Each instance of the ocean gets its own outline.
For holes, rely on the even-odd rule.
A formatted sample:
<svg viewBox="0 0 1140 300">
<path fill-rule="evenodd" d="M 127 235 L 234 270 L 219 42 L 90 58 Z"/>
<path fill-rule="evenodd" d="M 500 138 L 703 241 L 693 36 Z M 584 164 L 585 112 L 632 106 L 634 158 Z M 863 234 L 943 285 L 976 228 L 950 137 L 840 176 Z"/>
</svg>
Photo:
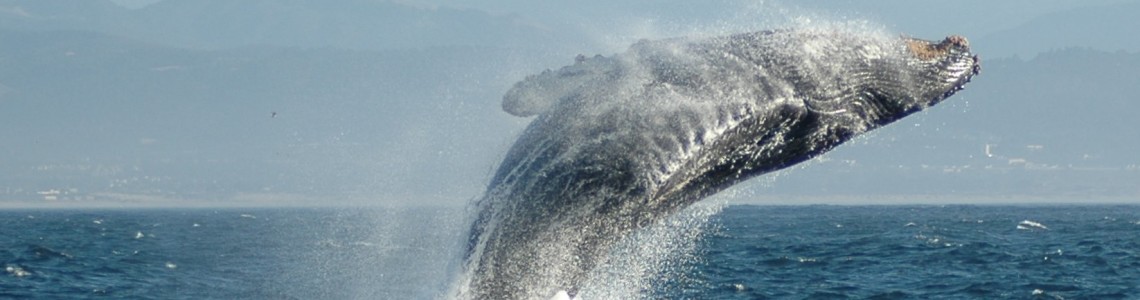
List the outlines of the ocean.
<svg viewBox="0 0 1140 300">
<path fill-rule="evenodd" d="M 1007 206 L 969 205 L 927 206 L 761 206 L 737 205 L 725 207 L 705 224 L 690 259 L 656 278 L 653 288 L 638 292 L 647 299 L 1140 299 L 1140 206 L 1092 205 Z M 466 217 L 461 209 L 437 208 L 198 208 L 194 209 L 101 209 L 97 210 L 7 209 L 0 213 L 0 299 L 436 299 L 444 295 L 455 274 Z"/>
</svg>

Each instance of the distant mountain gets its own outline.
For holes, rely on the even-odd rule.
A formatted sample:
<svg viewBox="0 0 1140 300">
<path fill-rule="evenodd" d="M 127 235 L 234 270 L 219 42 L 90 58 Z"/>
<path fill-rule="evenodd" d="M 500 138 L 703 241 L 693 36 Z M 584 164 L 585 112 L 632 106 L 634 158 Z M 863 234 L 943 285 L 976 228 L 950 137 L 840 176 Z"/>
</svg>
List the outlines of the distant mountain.
<svg viewBox="0 0 1140 300">
<path fill-rule="evenodd" d="M 1136 35 L 1134 16 L 1140 15 L 1140 2 L 1100 0 L 1077 3 L 1070 1 L 991 1 L 971 0 L 964 2 L 922 3 L 901 0 L 879 1 L 804 1 L 793 3 L 758 3 L 722 0 L 707 3 L 644 1 L 596 1 L 581 3 L 542 3 L 531 1 L 425 1 L 443 6 L 415 6 L 392 1 L 366 0 L 321 1 L 317 0 L 166 0 L 138 9 L 126 9 L 107 0 L 62 1 L 0 0 L 0 30 L 73 30 L 94 31 L 183 48 L 218 49 L 256 45 L 314 48 L 322 47 L 365 50 L 417 48 L 439 46 L 483 46 L 558 49 L 574 48 L 578 51 L 614 51 L 639 38 L 657 38 L 720 30 L 735 31 L 794 25 L 797 20 L 866 18 L 900 32 L 934 40 L 950 34 L 963 34 L 971 38 L 977 50 L 992 59 L 1017 54 L 1028 57 L 1044 51 L 1077 46 L 1109 51 L 1140 51 L 1140 40 L 1129 37 Z M 480 7 L 500 12 L 494 14 L 475 8 L 454 7 Z"/>
<path fill-rule="evenodd" d="M 493 16 L 477 10 L 444 8 L 426 9 L 382 1 L 257 0 L 243 1 L 213 0 L 167 0 L 136 11 L 141 23 L 152 25 L 140 34 L 176 45 L 191 45 L 217 48 L 238 45 L 266 45 L 360 49 L 379 49 L 466 45 L 495 46 L 515 46 L 538 42 L 555 42 L 562 38 L 556 33 L 516 16 Z"/>
<path fill-rule="evenodd" d="M 0 29 L 19 30 L 92 30 L 97 31 L 106 29 L 130 27 L 130 15 L 128 10 L 107 0 L 57 1 L 11 0 L 0 0 Z"/>
<path fill-rule="evenodd" d="M 482 47 L 446 47 L 405 50 L 369 51 L 267 47 L 249 47 L 215 51 L 178 49 L 130 39 L 82 31 L 0 31 L 0 190 L 7 184 L 32 182 L 43 188 L 80 187 L 84 192 L 108 188 L 108 183 L 137 178 L 166 178 L 160 182 L 134 181 L 135 187 L 112 183 L 110 191 L 121 192 L 156 189 L 185 194 L 209 192 L 223 195 L 267 189 L 328 195 L 362 192 L 410 193 L 407 191 L 470 189 L 482 185 L 483 168 L 493 163 L 517 122 L 499 111 L 500 94 L 516 79 L 503 67 L 521 63 L 510 56 L 521 52 Z M 450 182 L 441 188 L 437 181 Z"/>
<path fill-rule="evenodd" d="M 990 57 L 1005 57 L 1016 55 L 1028 58 L 1042 52 L 1075 47 L 1088 48 L 1106 51 L 1123 51 L 1140 52 L 1140 39 L 1136 38 L 1140 33 L 1137 23 L 1140 16 L 1140 2 L 1118 4 L 1075 9 L 1048 14 L 1034 19 L 1020 26 L 981 37 L 973 43 L 978 51 Z"/>
<path fill-rule="evenodd" d="M 184 48 L 203 49 L 220 49 L 256 45 L 314 48 L 371 49 L 393 49 L 444 46 L 517 46 L 540 47 L 545 44 L 560 44 L 577 41 L 572 33 L 563 32 L 544 24 L 514 15 L 497 16 L 473 9 L 421 8 L 383 1 L 251 0 L 245 1 L 209 0 L 167 0 L 135 10 L 126 9 L 105 0 L 69 1 L 0 0 L 0 28 L 24 30 L 74 30 L 95 31 Z"/>
<path fill-rule="evenodd" d="M 987 45 L 1019 46 L 1036 52 L 1059 48 L 1048 44 L 1017 45 L 1026 38 L 1036 36 L 1046 40 L 1051 37 L 1036 34 L 1058 29 L 1065 35 L 1091 26 L 1097 29 L 1080 34 L 1125 39 L 1131 34 L 1120 35 L 1107 33 L 1133 33 L 1135 25 L 1110 28 L 1104 18 L 1127 21 L 1138 15 L 1133 8 L 1137 0 L 1005 0 L 999 1 L 983 0 L 931 1 L 896 0 L 859 1 L 855 0 L 806 0 L 784 1 L 720 0 L 689 1 L 685 0 L 621 0 L 542 1 L 524 0 L 416 0 L 415 3 L 428 3 L 454 7 L 470 7 L 496 12 L 509 12 L 552 23 L 564 22 L 572 25 L 578 31 L 591 32 L 595 38 L 615 38 L 628 37 L 627 43 L 640 38 L 659 38 L 682 35 L 725 33 L 832 22 L 854 21 L 864 19 L 898 33 L 926 39 L 939 39 L 952 34 L 965 35 L 989 58 L 1003 57 L 1013 53 L 1004 49 L 990 49 Z M 1029 30 L 1006 41 L 1007 36 L 983 41 L 983 37 L 1012 28 L 1024 28 Z M 1046 23 L 1018 27 L 1035 20 Z M 1030 46 L 1045 46 L 1045 48 L 1027 48 Z M 1062 28 L 1069 25 L 1077 26 L 1071 29 Z"/>
<path fill-rule="evenodd" d="M 1140 119 L 1135 115 L 1140 109 L 1140 72 L 1140 53 L 1107 52 L 1078 48 L 1072 48 L 1043 53 L 1031 60 L 1007 59 L 993 61 L 974 87 L 975 100 L 970 103 L 975 122 L 970 125 L 984 129 L 992 135 L 1001 137 L 1002 141 L 1020 146 L 1034 144 L 1041 145 L 1056 156 L 1041 158 L 1055 163 L 1069 163 L 1077 161 L 1097 162 L 1102 165 L 1140 164 L 1140 135 L 1131 129 L 1140 127 Z"/>
</svg>

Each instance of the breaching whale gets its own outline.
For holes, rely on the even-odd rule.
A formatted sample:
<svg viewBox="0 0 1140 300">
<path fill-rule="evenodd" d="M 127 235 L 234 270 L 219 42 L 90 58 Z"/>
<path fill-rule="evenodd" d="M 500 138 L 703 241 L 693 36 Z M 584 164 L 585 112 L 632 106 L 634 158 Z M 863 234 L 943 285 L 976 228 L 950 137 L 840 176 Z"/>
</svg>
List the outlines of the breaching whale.
<svg viewBox="0 0 1140 300">
<path fill-rule="evenodd" d="M 463 279 L 458 288 L 459 299 L 541 299 L 563 290 L 574 296 L 616 241 L 643 227 L 743 180 L 809 160 L 864 132 L 892 122 L 942 101 L 964 87 L 979 71 L 979 62 L 963 37 L 951 36 L 937 42 L 832 29 L 798 29 L 767 31 L 697 39 L 684 38 L 637 42 L 626 52 L 610 56 L 578 57 L 573 65 L 529 76 L 510 89 L 503 98 L 503 110 L 520 117 L 536 116 L 509 151 L 494 174 L 484 195 L 472 203 L 475 215 L 468 241 Z"/>
</svg>

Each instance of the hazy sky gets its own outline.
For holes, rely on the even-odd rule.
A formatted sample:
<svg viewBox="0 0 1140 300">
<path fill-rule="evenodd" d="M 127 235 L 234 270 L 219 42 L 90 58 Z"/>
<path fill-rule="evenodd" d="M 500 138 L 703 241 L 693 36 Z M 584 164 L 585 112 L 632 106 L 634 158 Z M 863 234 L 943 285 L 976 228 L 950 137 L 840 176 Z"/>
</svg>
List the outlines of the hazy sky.
<svg viewBox="0 0 1140 300">
<path fill-rule="evenodd" d="M 163 0 L 110 0 L 113 2 L 120 5 L 130 8 L 140 8 L 150 4 L 157 3 Z"/>
<path fill-rule="evenodd" d="M 863 24 L 931 40 L 954 34 L 966 35 L 983 60 L 982 76 L 948 103 L 879 131 L 801 169 L 746 183 L 747 197 L 885 191 L 896 187 L 887 182 L 852 190 L 859 178 L 842 178 L 848 171 L 902 179 L 931 177 L 924 182 L 963 182 L 929 188 L 958 193 L 1017 191 L 1131 194 L 1117 173 L 1089 173 L 1080 168 L 1117 168 L 1127 176 L 1135 156 L 1125 155 L 1137 139 L 1090 134 L 1100 127 L 1136 128 L 1140 125 L 1102 117 L 1133 110 L 1129 87 L 1140 86 L 1136 73 L 1125 71 L 1140 50 L 1140 40 L 1118 37 L 1135 35 L 1140 1 L 980 1 L 742 1 L 623 1 L 425 0 L 324 2 L 315 0 L 240 2 L 186 0 L 164 7 L 153 0 L 111 0 L 134 11 L 128 16 L 74 18 L 63 2 L 0 1 L 0 8 L 29 5 L 32 17 L 0 13 L 0 90 L 0 137 L 15 141 L 0 146 L 0 198 L 38 199 L 40 190 L 63 189 L 86 195 L 135 195 L 163 199 L 203 198 L 257 201 L 325 195 L 336 198 L 420 198 L 457 204 L 479 194 L 497 162 L 529 119 L 511 117 L 498 109 L 502 93 L 525 76 L 572 63 L 576 54 L 614 54 L 640 39 L 723 34 L 825 22 Z M 1004 175 L 997 171 L 975 176 L 954 168 L 987 166 L 1004 168 L 1061 167 L 1082 171 Z M 1066 82 L 1065 72 L 1090 74 L 1067 82 L 1087 84 L 1089 98 L 1065 94 L 1067 89 L 1041 89 L 1034 82 Z M 1047 61 L 1030 61 L 1037 55 L 1075 47 L 1094 51 L 1055 54 Z M 1064 144 L 1066 134 L 1089 138 L 1081 148 Z M 999 110 L 1036 108 L 1009 120 Z M 930 169 L 919 175 L 897 170 L 903 166 Z M 1069 107 L 1071 97 L 1099 105 Z M 834 184 L 815 188 L 812 179 L 825 177 Z M 1081 125 L 1058 129 L 1050 119 Z M 50 111 L 52 118 L 36 117 L 26 111 Z M 997 156 L 981 162 L 987 144 Z M 65 17 L 40 17 L 55 8 Z M 892 152 L 891 161 L 875 155 Z M 1030 95 L 1012 88 L 1042 92 Z"/>
<path fill-rule="evenodd" d="M 859 1 L 852 0 L 838 1 L 813 0 L 793 1 L 749 0 L 673 1 L 632 0 L 626 1 L 537 1 L 515 0 L 418 0 L 372 1 L 367 0 L 359 2 L 390 2 L 426 9 L 449 8 L 472 9 L 498 15 L 514 15 L 540 23 L 544 26 L 570 24 L 580 34 L 592 36 L 601 47 L 585 49 L 600 51 L 618 51 L 632 40 L 695 34 L 712 34 L 756 30 L 814 21 L 865 20 L 896 32 L 922 38 L 935 39 L 954 34 L 963 35 L 975 40 L 1013 29 L 1035 19 L 1052 14 L 1057 14 L 1062 17 L 1076 9 L 1101 7 L 1125 3 L 1140 3 L 1136 0 L 1091 0 L 1085 1 L 1041 0 L 985 1 L 976 0 L 958 1 L 907 1 L 903 0 Z M 163 0 L 111 0 L 126 7 L 140 8 Z M 1030 49 L 1001 49 L 988 52 L 1004 55 L 1019 53 L 1024 56 L 1033 56 Z M 1132 24 L 1118 24 L 1118 26 L 1140 26 L 1134 19 Z"/>
</svg>

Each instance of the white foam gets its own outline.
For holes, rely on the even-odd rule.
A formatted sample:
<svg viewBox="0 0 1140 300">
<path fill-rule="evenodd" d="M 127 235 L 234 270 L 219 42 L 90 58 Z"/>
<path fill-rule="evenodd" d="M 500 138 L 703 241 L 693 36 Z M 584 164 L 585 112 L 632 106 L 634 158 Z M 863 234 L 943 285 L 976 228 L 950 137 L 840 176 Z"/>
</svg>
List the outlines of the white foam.
<svg viewBox="0 0 1140 300">
<path fill-rule="evenodd" d="M 572 300 L 576 299 L 569 296 L 568 292 L 564 290 L 558 292 L 551 298 L 549 299 L 553 300 Z"/>
<path fill-rule="evenodd" d="M 699 203 L 644 229 L 642 229 L 621 241 L 602 266 L 593 271 L 588 281 L 579 292 L 575 299 L 652 299 L 653 284 L 660 282 L 659 278 L 675 278 L 682 275 L 699 257 L 698 249 L 700 238 L 708 230 L 708 218 L 720 211 L 723 207 L 723 203 Z"/>
<path fill-rule="evenodd" d="M 11 265 L 6 267 L 6 271 L 14 276 L 19 277 L 23 277 L 31 275 L 31 273 L 18 266 Z"/>
<path fill-rule="evenodd" d="M 1017 229 L 1026 230 L 1039 229 L 1043 230 L 1047 230 L 1048 228 L 1044 225 L 1040 223 L 1033 221 L 1028 220 L 1024 220 L 1017 225 Z"/>
</svg>

